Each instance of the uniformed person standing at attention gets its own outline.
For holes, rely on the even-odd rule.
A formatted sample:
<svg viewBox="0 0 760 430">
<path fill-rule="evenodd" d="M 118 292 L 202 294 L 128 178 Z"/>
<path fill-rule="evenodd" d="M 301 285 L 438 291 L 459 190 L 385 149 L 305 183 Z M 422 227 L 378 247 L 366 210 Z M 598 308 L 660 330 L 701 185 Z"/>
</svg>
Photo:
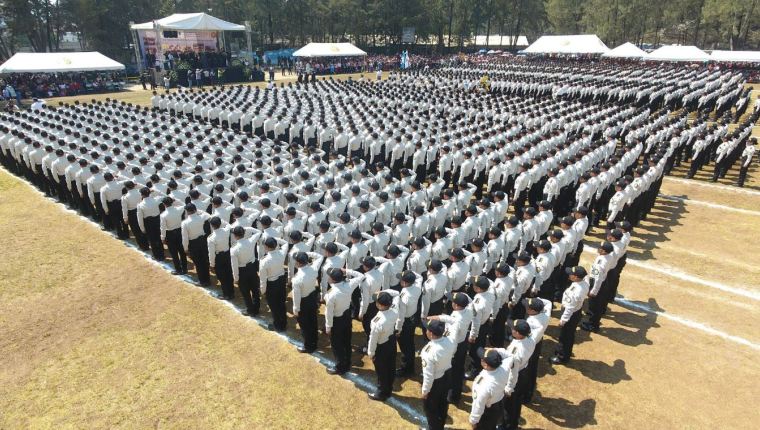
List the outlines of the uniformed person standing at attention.
<svg viewBox="0 0 760 430">
<path fill-rule="evenodd" d="M 293 256 L 296 270 L 292 279 L 293 301 L 293 313 L 300 327 L 303 340 L 303 345 L 297 349 L 302 353 L 312 353 L 317 349 L 318 331 L 318 324 L 317 317 L 319 306 L 319 294 L 318 290 L 319 268 L 323 260 L 323 256 L 317 253 L 307 252 L 298 252 Z M 308 258 L 312 259 L 310 264 Z"/>
<path fill-rule="evenodd" d="M 198 276 L 198 281 L 205 287 L 209 286 L 211 282 L 211 277 L 209 273 L 208 248 L 208 243 L 206 243 L 206 236 L 208 228 L 208 221 L 211 216 L 205 212 L 198 212 L 194 204 L 188 203 L 185 207 L 185 213 L 187 217 L 182 223 L 182 246 L 189 255 L 195 266 L 195 272 Z"/>
<path fill-rule="evenodd" d="M 601 319 L 605 309 L 609 295 L 610 286 L 606 281 L 607 274 L 612 267 L 614 260 L 614 247 L 611 242 L 604 241 L 598 250 L 598 254 L 591 268 L 591 273 L 589 277 L 589 289 L 588 320 L 581 324 L 582 329 L 588 331 L 598 331 Z"/>
<path fill-rule="evenodd" d="M 336 268 L 330 268 L 327 273 L 328 277 L 329 289 L 325 297 L 325 322 L 326 334 L 330 336 L 331 346 L 336 362 L 335 366 L 327 369 L 328 374 L 344 374 L 350 370 L 351 364 L 351 342 L 352 328 L 350 304 L 353 291 L 363 281 L 363 275 L 358 272 Z M 350 281 L 345 281 L 346 275 L 350 277 Z"/>
<path fill-rule="evenodd" d="M 162 201 L 165 210 L 160 213 L 160 234 L 162 242 L 166 243 L 169 253 L 172 258 L 175 270 L 171 272 L 174 275 L 180 275 L 187 274 L 187 258 L 183 241 L 181 225 L 184 217 L 184 208 L 180 206 L 175 206 L 173 197 L 165 196 Z"/>
<path fill-rule="evenodd" d="M 504 360 L 497 351 L 490 349 L 481 349 L 477 352 L 481 358 L 481 365 L 483 369 L 475 379 L 472 388 L 472 403 L 469 422 L 473 429 L 480 430 L 484 429 L 488 430 L 495 429 L 501 418 L 502 401 L 508 381 L 512 360 L 511 356 Z"/>
<path fill-rule="evenodd" d="M 512 334 L 513 339 L 509 346 L 505 349 L 497 349 L 505 358 L 508 354 L 514 359 L 511 368 L 513 373 L 506 389 L 507 396 L 504 399 L 504 429 L 509 430 L 517 430 L 519 421 L 521 414 L 521 410 L 525 395 L 529 387 L 529 377 L 527 369 L 529 360 L 535 349 L 535 344 L 530 335 L 532 330 L 526 320 L 519 319 L 513 323 Z"/>
<path fill-rule="evenodd" d="M 421 351 L 421 357 L 423 380 L 421 389 L 424 409 L 426 416 L 429 430 L 443 430 L 446 421 L 448 410 L 447 394 L 450 383 L 450 376 L 449 372 L 455 350 L 455 346 L 451 340 L 444 336 L 445 330 L 445 322 L 433 320 L 426 324 L 426 335 L 429 340 L 428 344 Z"/>
<path fill-rule="evenodd" d="M 259 271 L 260 277 L 260 290 L 265 296 L 272 315 L 272 323 L 268 324 L 268 329 L 283 332 L 287 329 L 286 308 L 286 300 L 287 296 L 286 287 L 285 258 L 285 250 L 288 245 L 286 241 L 271 237 L 264 239 L 263 248 L 267 255 L 261 259 Z"/>
<path fill-rule="evenodd" d="M 526 321 L 530 327 L 530 337 L 536 345 L 530 357 L 526 370 L 528 379 L 523 399 L 523 404 L 530 404 L 536 386 L 538 367 L 542 344 L 542 339 L 551 317 L 552 303 L 548 300 L 536 297 L 528 299 L 527 308 L 527 312 L 528 316 Z"/>
<path fill-rule="evenodd" d="M 491 281 L 487 278 L 483 276 L 478 276 L 472 282 L 472 286 L 475 293 L 472 305 L 474 315 L 469 337 L 470 349 L 469 354 L 471 358 L 471 369 L 465 376 L 466 379 L 473 380 L 480 371 L 480 359 L 477 355 L 478 349 L 485 347 L 486 342 L 490 334 L 491 320 L 495 298 L 491 290 Z"/>
<path fill-rule="evenodd" d="M 395 331 L 395 326 L 398 315 L 397 310 L 393 305 L 393 297 L 386 292 L 380 292 L 375 301 L 377 312 L 370 322 L 370 330 L 367 354 L 374 364 L 377 377 L 377 391 L 368 394 L 371 400 L 384 401 L 391 396 L 395 374 L 395 366 L 397 350 Z"/>
<path fill-rule="evenodd" d="M 427 320 L 439 320 L 446 323 L 446 334 L 454 344 L 456 348 L 452 361 L 451 376 L 451 384 L 447 397 L 447 401 L 452 404 L 458 403 L 460 399 L 464 380 L 466 359 L 468 348 L 467 336 L 473 317 L 473 312 L 468 295 L 462 292 L 455 294 L 452 300 L 453 310 L 450 315 L 443 314 L 435 316 L 429 316 Z"/>
<path fill-rule="evenodd" d="M 422 276 L 410 271 L 406 271 L 397 275 L 400 281 L 401 293 L 391 289 L 385 290 L 394 297 L 398 296 L 397 304 L 399 315 L 396 325 L 397 332 L 399 332 L 398 341 L 399 348 L 402 354 L 400 366 L 397 372 L 397 376 L 402 377 L 414 376 L 415 372 L 415 356 L 414 335 L 415 327 L 413 318 L 416 313 L 419 300 L 422 293 Z"/>
<path fill-rule="evenodd" d="M 137 204 L 136 215 L 138 226 L 144 235 L 152 253 L 153 257 L 156 261 L 164 261 L 165 257 L 163 246 L 161 242 L 160 219 L 160 207 L 158 199 L 152 197 L 150 188 L 145 187 L 140 189 L 141 201 Z"/>
<path fill-rule="evenodd" d="M 230 249 L 230 230 L 228 226 L 223 227 L 221 219 L 215 215 L 209 221 L 212 231 L 207 240 L 210 267 L 214 270 L 217 278 L 221 285 L 223 300 L 230 300 L 234 299 L 234 280 L 231 266 Z"/>
<path fill-rule="evenodd" d="M 571 357 L 575 336 L 575 332 L 582 315 L 581 311 L 584 301 L 588 294 L 589 286 L 585 279 L 587 272 L 582 266 L 575 266 L 565 269 L 572 283 L 563 293 L 562 304 L 562 312 L 559 323 L 561 330 L 555 354 L 550 360 L 553 364 L 562 364 L 568 362 Z"/>
<path fill-rule="evenodd" d="M 258 275 L 256 264 L 256 246 L 260 233 L 257 233 L 251 237 L 245 238 L 246 232 L 245 228 L 241 226 L 237 226 L 232 229 L 232 234 L 236 241 L 230 252 L 231 265 L 233 276 L 233 281 L 237 282 L 241 294 L 246 305 L 246 309 L 242 314 L 248 316 L 254 316 L 258 315 L 260 308 L 260 291 Z"/>
</svg>

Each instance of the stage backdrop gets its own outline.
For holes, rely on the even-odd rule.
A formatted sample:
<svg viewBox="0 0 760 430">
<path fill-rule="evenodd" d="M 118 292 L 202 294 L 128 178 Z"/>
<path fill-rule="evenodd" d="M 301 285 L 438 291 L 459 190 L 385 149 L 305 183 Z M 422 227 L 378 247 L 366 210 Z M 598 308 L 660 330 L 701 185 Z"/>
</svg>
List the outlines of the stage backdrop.
<svg viewBox="0 0 760 430">
<path fill-rule="evenodd" d="M 175 31 L 169 31 L 167 30 L 161 40 L 162 51 L 183 51 L 187 49 L 191 49 L 197 51 L 216 50 L 218 33 L 213 31 L 195 31 L 191 32 Z M 156 32 L 152 30 L 139 31 L 142 54 L 144 58 L 146 53 L 154 53 L 156 49 Z M 175 35 L 171 33 L 176 33 L 177 38 L 171 37 L 166 37 L 166 35 Z"/>
</svg>

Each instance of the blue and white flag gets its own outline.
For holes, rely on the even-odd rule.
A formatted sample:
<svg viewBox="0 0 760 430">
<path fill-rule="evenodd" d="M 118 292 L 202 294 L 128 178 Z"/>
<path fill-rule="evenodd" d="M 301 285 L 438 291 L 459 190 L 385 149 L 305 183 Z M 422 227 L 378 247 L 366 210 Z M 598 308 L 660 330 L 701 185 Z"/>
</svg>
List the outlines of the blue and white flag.
<svg viewBox="0 0 760 430">
<path fill-rule="evenodd" d="M 406 50 L 402 51 L 400 65 L 402 70 L 404 70 L 410 67 L 409 56 L 408 52 L 409 51 Z"/>
</svg>

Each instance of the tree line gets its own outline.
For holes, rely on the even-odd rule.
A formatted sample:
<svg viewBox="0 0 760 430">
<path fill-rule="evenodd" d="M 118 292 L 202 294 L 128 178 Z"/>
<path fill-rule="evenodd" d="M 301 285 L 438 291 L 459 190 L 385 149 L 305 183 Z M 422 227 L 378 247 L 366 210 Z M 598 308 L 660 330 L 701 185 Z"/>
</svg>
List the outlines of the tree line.
<svg viewBox="0 0 760 430">
<path fill-rule="evenodd" d="M 99 51 L 127 62 L 131 56 L 129 22 L 145 22 L 177 12 L 206 12 L 234 23 L 251 22 L 254 47 L 300 46 L 310 41 L 350 41 L 366 48 L 396 47 L 401 41 L 402 29 L 414 27 L 416 45 L 440 52 L 471 48 L 473 35 L 526 35 L 531 42 L 543 34 L 597 34 L 610 48 L 627 41 L 656 46 L 667 43 L 693 44 L 706 49 L 759 49 L 760 43 L 760 0 L 401 0 L 15 0 L 0 0 L 0 57 L 7 58 L 19 50 L 59 51 L 64 33 L 71 32 L 78 34 L 82 49 Z M 230 34 L 227 38 L 237 41 L 240 47 L 245 48 L 245 35 Z"/>
</svg>

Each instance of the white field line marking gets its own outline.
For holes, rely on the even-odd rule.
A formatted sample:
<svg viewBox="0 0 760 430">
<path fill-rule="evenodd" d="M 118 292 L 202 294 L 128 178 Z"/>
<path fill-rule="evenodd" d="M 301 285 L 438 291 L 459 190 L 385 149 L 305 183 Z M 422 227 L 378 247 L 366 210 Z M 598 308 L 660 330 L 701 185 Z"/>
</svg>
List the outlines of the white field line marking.
<svg viewBox="0 0 760 430">
<path fill-rule="evenodd" d="M 661 194 L 658 196 L 667 200 L 679 201 L 704 206 L 716 209 L 731 211 L 743 214 L 756 216 L 760 216 L 760 211 L 756 211 L 745 209 L 737 208 L 729 206 L 697 200 L 676 196 Z"/>
<path fill-rule="evenodd" d="M 760 293 L 731 286 L 725 285 L 716 281 L 706 280 L 693 275 L 690 275 L 670 266 L 646 262 L 629 257 L 628 256 L 627 261 L 631 265 L 689 282 L 701 285 L 758 301 L 760 301 Z M 585 249 L 596 252 L 596 248 L 586 244 Z"/>
<path fill-rule="evenodd" d="M 690 185 L 694 185 L 711 188 L 718 189 L 724 191 L 734 192 L 760 196 L 760 191 L 745 189 L 740 187 L 734 186 L 728 186 L 720 184 L 707 183 L 703 181 L 691 179 L 691 180 L 666 176 L 665 179 L 671 181 L 677 182 Z"/>
<path fill-rule="evenodd" d="M 99 232 L 114 239 L 142 255 L 146 261 L 170 273 L 174 268 L 168 261 L 162 262 L 155 261 L 148 252 L 143 251 L 133 243 L 118 239 L 116 235 L 106 231 L 101 230 L 101 225 L 94 221 L 54 199 L 49 197 L 23 179 L 3 169 L 7 173 L 14 178 L 18 179 L 27 186 L 47 200 L 57 205 L 61 210 L 77 215 L 81 219 L 96 227 Z M 401 411 L 418 422 L 423 427 L 428 426 L 424 412 L 392 396 L 385 402 L 394 408 Z M 373 392 L 376 388 L 375 383 L 352 372 L 347 372 L 344 377 L 366 392 Z M 262 317 L 248 317 L 242 315 L 243 308 L 238 308 L 235 304 L 225 300 L 218 300 L 224 305 L 238 313 L 241 317 L 253 322 L 266 329 L 268 321 Z M 313 359 L 327 367 L 332 367 L 336 365 L 335 361 L 327 356 L 324 352 L 318 351 L 312 354 Z M 218 297 L 211 289 L 203 287 L 189 275 L 178 276 L 172 275 L 202 290 L 212 297 Z M 301 341 L 282 333 L 272 332 L 284 340 L 297 347 L 304 345 Z"/>
<path fill-rule="evenodd" d="M 625 306 L 633 308 L 648 313 L 654 314 L 689 327 L 703 331 L 711 335 L 731 341 L 751 348 L 760 351 L 760 345 L 741 337 L 735 336 L 713 328 L 707 325 L 688 319 L 664 312 L 654 310 L 645 305 L 628 300 L 619 295 L 616 298 L 616 302 Z"/>
</svg>

